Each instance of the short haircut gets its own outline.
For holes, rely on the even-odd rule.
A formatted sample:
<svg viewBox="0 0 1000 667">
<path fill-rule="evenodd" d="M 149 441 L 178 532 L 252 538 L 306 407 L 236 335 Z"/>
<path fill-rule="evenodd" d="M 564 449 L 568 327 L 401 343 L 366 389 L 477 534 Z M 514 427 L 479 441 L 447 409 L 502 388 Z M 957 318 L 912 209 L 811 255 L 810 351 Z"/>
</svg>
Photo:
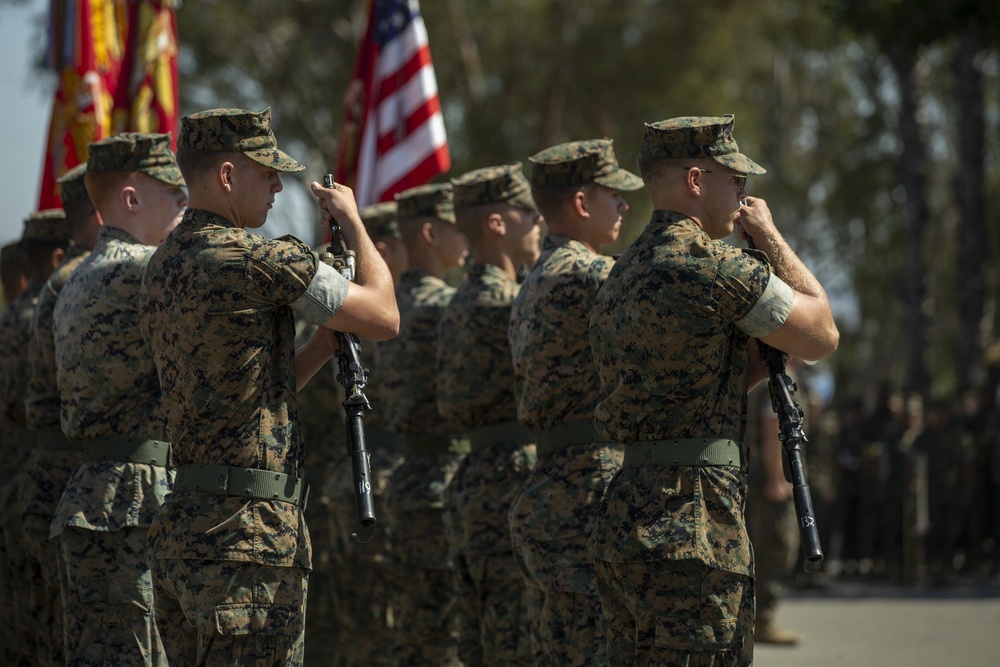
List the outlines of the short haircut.
<svg viewBox="0 0 1000 667">
<path fill-rule="evenodd" d="M 3 259 L 0 263 L 0 282 L 2 282 L 5 294 L 14 292 L 17 283 L 21 277 L 25 275 L 23 252 L 20 244 L 15 244 L 5 249 Z"/>
<path fill-rule="evenodd" d="M 48 263 L 53 252 L 58 249 L 66 250 L 69 245 L 68 240 L 57 241 L 33 239 L 22 239 L 21 244 L 21 251 L 24 262 L 23 272 L 31 279 L 36 280 L 41 279 L 49 269 Z"/>
<path fill-rule="evenodd" d="M 176 160 L 179 168 L 185 180 L 189 185 L 202 179 L 214 172 L 221 163 L 228 161 L 235 163 L 239 162 L 237 156 L 243 153 L 217 151 L 180 146 L 177 151 Z"/>
<path fill-rule="evenodd" d="M 561 208 L 573 199 L 577 193 L 584 192 L 589 195 L 593 191 L 594 182 L 582 183 L 584 184 L 538 188 L 532 188 L 532 196 L 541 216 L 548 218 L 557 218 Z"/>
<path fill-rule="evenodd" d="M 90 199 L 98 210 L 105 206 L 117 196 L 122 187 L 135 182 L 138 172 L 130 171 L 96 171 L 88 170 L 84 177 L 86 189 Z"/>
<path fill-rule="evenodd" d="M 468 207 L 456 208 L 455 212 L 456 218 L 456 226 L 467 238 L 470 244 L 476 245 L 484 238 L 485 223 L 488 218 L 494 214 L 502 215 L 512 209 L 519 208 L 505 202 L 501 202 Z"/>
<path fill-rule="evenodd" d="M 408 247 L 417 241 L 421 236 L 421 231 L 426 223 L 442 222 L 431 216 L 420 216 L 418 217 L 400 219 L 397 224 L 403 241 Z"/>
<path fill-rule="evenodd" d="M 680 174 L 680 168 L 687 167 L 697 167 L 711 169 L 714 165 L 721 169 L 725 167 L 719 165 L 709 158 L 669 158 L 641 157 L 636 161 L 642 179 L 647 183 L 663 178 L 669 171 L 676 171 Z"/>
<path fill-rule="evenodd" d="M 71 227 L 71 233 L 75 234 L 79 227 L 88 222 L 95 209 L 94 205 L 89 198 L 69 202 L 63 204 L 63 209 L 66 215 L 66 218 Z"/>
</svg>

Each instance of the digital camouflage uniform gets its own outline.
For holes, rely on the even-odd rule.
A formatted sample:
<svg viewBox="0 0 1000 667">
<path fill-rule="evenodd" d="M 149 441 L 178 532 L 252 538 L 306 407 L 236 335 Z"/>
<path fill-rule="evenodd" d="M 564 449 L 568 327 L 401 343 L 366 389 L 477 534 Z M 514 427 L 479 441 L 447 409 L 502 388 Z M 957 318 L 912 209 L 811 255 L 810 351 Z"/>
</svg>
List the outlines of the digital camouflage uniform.
<svg viewBox="0 0 1000 667">
<path fill-rule="evenodd" d="M 66 660 L 69 665 L 98 665 L 108 663 L 165 665 L 161 636 L 153 620 L 153 591 L 145 550 L 147 528 L 170 489 L 173 477 L 165 431 L 165 419 L 156 368 L 139 332 L 137 302 L 143 271 L 154 248 L 143 244 L 121 228 L 102 226 L 95 248 L 70 277 L 56 300 L 53 323 L 62 430 L 70 440 L 84 440 L 88 458 L 69 478 L 50 527 L 65 562 L 64 624 Z M 87 169 L 91 172 L 141 172 L 174 186 L 184 184 L 171 152 L 169 135 L 128 133 L 91 144 Z M 145 447 L 156 453 L 146 457 L 138 453 Z"/>
<path fill-rule="evenodd" d="M 329 571 L 334 587 L 329 622 L 339 640 L 336 646 L 324 653 L 314 653 L 312 647 L 317 635 L 308 632 L 307 659 L 310 664 L 357 666 L 388 665 L 392 650 L 394 615 L 390 600 L 393 591 L 391 582 L 392 560 L 391 536 L 387 528 L 384 499 L 390 477 L 403 460 L 399 438 L 388 432 L 388 408 L 383 344 L 361 341 L 362 362 L 369 370 L 369 381 L 364 391 L 372 407 L 364 416 L 365 437 L 373 486 L 377 530 L 371 540 L 362 544 L 352 537 L 359 529 L 352 460 L 347 451 L 346 425 L 342 418 L 333 437 L 336 449 L 326 454 L 331 461 L 325 468 L 319 495 L 326 504 L 321 525 L 329 544 Z M 370 237 L 376 242 L 386 236 L 400 236 L 395 216 L 396 202 L 386 202 L 363 208 L 360 215 Z M 307 623 L 311 616 L 318 555 L 316 523 L 311 519 L 314 569 L 310 577 L 310 606 Z M 339 368 L 334 360 L 333 372 L 321 371 L 332 380 Z M 335 407 L 340 415 L 343 393 L 340 389 Z M 313 655 L 320 657 L 314 664 Z"/>
<path fill-rule="evenodd" d="M 61 572 L 65 571 L 56 542 L 49 539 L 51 521 L 68 479 L 85 459 L 82 444 L 68 440 L 62 432 L 60 420 L 61 405 L 57 384 L 53 315 L 57 297 L 73 272 L 91 252 L 77 245 L 71 245 L 63 262 L 52 273 L 39 294 L 31 325 L 28 357 L 30 369 L 25 398 L 26 425 L 36 434 L 37 440 L 19 476 L 18 505 L 23 514 L 24 543 L 28 559 L 36 564 L 30 571 L 39 578 L 33 584 L 32 615 L 42 639 L 39 661 L 44 665 L 63 665 L 63 617 L 64 611 L 60 589 Z M 87 166 L 85 162 L 59 178 L 61 199 L 64 205 L 88 199 L 82 179 Z"/>
<path fill-rule="evenodd" d="M 151 258 L 139 298 L 140 326 L 159 371 L 177 472 L 174 492 L 160 509 L 149 532 L 149 554 L 156 591 L 157 620 L 197 636 L 197 665 L 301 665 L 303 661 L 307 575 L 311 565 L 310 542 L 301 507 L 307 495 L 303 477 L 304 455 L 296 394 L 293 310 L 309 324 L 322 325 L 337 311 L 346 295 L 348 282 L 300 241 L 289 237 L 273 240 L 250 233 L 213 212 L 188 207 L 183 219 Z M 299 171 L 304 168 L 277 148 L 268 110 L 257 113 L 231 109 L 217 109 L 183 117 L 178 149 L 239 152 L 277 171 Z"/>
<path fill-rule="evenodd" d="M 36 560 L 29 557 L 29 550 L 23 539 L 22 507 L 18 498 L 19 480 L 26 460 L 34 443 L 34 435 L 28 428 L 24 403 L 30 366 L 28 358 L 31 322 L 44 282 L 33 280 L 0 316 L 0 343 L 2 350 L 0 365 L 0 449 L 8 462 L 4 470 L 9 476 L 0 487 L 0 530 L 2 537 L 3 560 L 0 564 L 0 601 L 3 624 L 3 656 L 6 664 L 16 664 L 19 659 L 32 663 L 48 661 L 47 635 L 39 625 L 32 602 L 41 596 L 41 576 Z M 54 242 L 65 246 L 69 239 L 69 231 L 62 208 L 34 212 L 25 222 L 21 244 L 33 242 Z"/>
<path fill-rule="evenodd" d="M 403 439 L 406 459 L 391 475 L 385 494 L 386 518 L 395 556 L 393 578 L 395 593 L 392 597 L 395 638 L 391 665 L 459 665 L 454 608 L 455 578 L 445 533 L 443 511 L 445 491 L 469 448 L 444 425 L 437 411 L 436 355 L 440 318 L 456 290 L 440 279 L 420 272 L 406 271 L 394 291 L 401 321 L 398 336 L 380 344 L 380 380 L 388 429 Z M 454 224 L 452 192 L 450 184 L 433 184 L 406 190 L 397 197 L 398 216 L 401 221 L 429 216 Z"/>
<path fill-rule="evenodd" d="M 445 422 L 468 433 L 472 450 L 463 461 L 445 495 L 446 531 L 458 579 L 457 599 L 462 627 L 461 657 L 466 664 L 499 665 L 534 665 L 527 611 L 526 588 L 515 562 L 507 517 L 513 498 L 534 466 L 536 455 L 531 433 L 518 424 L 513 369 L 507 334 L 512 303 L 519 290 L 517 280 L 495 265 L 480 263 L 472 265 L 442 316 L 438 344 L 437 407 Z M 479 169 L 454 180 L 456 209 L 503 203 L 514 208 L 534 209 L 526 179 L 517 165 Z"/>
<path fill-rule="evenodd" d="M 752 552 L 744 521 L 746 486 L 745 455 L 740 444 L 745 424 L 748 381 L 748 340 L 777 330 L 790 308 L 791 290 L 771 272 L 763 253 L 742 250 L 711 238 L 693 221 L 676 212 L 657 210 L 646 228 L 619 259 L 597 297 L 590 319 L 590 341 L 606 397 L 594 410 L 599 433 L 626 445 L 623 469 L 613 478 L 597 517 L 589 548 L 595 558 L 599 590 L 606 615 L 610 665 L 751 665 L 754 601 Z M 743 173 L 762 173 L 762 169 L 737 152 L 730 118 L 684 118 L 648 125 L 639 158 L 710 157 Z"/>
<path fill-rule="evenodd" d="M 622 445 L 601 440 L 593 425 L 593 408 L 603 396 L 591 353 L 587 324 L 592 303 L 615 260 L 597 253 L 578 240 L 552 234 L 543 240 L 542 253 L 525 279 L 512 308 L 509 337 L 516 379 L 518 420 L 537 435 L 538 462 L 512 504 L 509 517 L 514 549 L 531 598 L 532 632 L 538 664 L 557 666 L 607 665 L 607 648 L 593 559 L 586 548 L 595 515 L 611 477 L 621 468 Z M 543 188 L 578 186 L 595 183 L 618 190 L 634 190 L 642 187 L 642 180 L 618 167 L 610 139 L 559 144 L 530 158 L 530 180 L 534 193 Z"/>
</svg>

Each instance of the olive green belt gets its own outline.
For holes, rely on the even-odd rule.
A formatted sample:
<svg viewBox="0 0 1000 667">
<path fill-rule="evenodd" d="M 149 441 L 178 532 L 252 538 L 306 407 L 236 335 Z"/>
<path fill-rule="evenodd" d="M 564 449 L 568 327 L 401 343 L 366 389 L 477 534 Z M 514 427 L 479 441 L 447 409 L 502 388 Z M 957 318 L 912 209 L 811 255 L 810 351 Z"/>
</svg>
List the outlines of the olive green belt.
<svg viewBox="0 0 1000 667">
<path fill-rule="evenodd" d="M 167 467 L 171 467 L 171 444 L 165 441 L 121 436 L 108 436 L 82 439 L 79 441 L 87 458 L 96 461 L 111 461 L 137 463 Z"/>
<path fill-rule="evenodd" d="M 310 486 L 299 477 L 269 470 L 210 464 L 190 464 L 179 467 L 172 487 L 174 492 L 183 491 L 201 491 L 223 495 L 289 502 L 305 509 Z"/>
<path fill-rule="evenodd" d="M 46 427 L 37 431 L 36 448 L 43 451 L 83 451 L 83 441 L 74 441 L 67 438 L 60 427 Z"/>
<path fill-rule="evenodd" d="M 470 452 L 469 438 L 445 434 L 436 435 L 404 435 L 405 450 L 408 455 L 420 457 L 448 454 L 463 455 Z"/>
<path fill-rule="evenodd" d="M 519 444 L 525 444 L 533 442 L 534 434 L 516 421 L 509 421 L 476 428 L 469 431 L 469 438 L 472 451 L 480 451 L 502 442 L 507 442 Z"/>
<path fill-rule="evenodd" d="M 733 440 L 717 438 L 685 438 L 625 442 L 624 467 L 632 468 L 656 466 L 734 466 L 746 470 L 747 456 L 741 444 Z"/>
<path fill-rule="evenodd" d="M 568 446 L 603 440 L 594 426 L 593 420 L 578 420 L 564 423 L 537 432 L 535 438 L 538 456 L 547 455 Z"/>
</svg>

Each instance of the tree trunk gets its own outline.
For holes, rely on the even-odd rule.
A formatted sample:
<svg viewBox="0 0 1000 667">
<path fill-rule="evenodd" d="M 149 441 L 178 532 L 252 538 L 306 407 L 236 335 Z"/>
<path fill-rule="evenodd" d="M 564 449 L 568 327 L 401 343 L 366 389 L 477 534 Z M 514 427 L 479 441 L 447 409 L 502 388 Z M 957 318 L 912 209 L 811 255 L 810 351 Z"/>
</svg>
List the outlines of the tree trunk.
<svg viewBox="0 0 1000 667">
<path fill-rule="evenodd" d="M 890 60 L 898 78 L 900 93 L 899 128 L 903 148 L 898 168 L 899 182 L 905 193 L 902 215 L 906 231 L 906 256 L 903 291 L 906 324 L 904 390 L 928 397 L 930 386 L 927 357 L 929 329 L 926 304 L 928 292 L 925 282 L 927 267 L 925 259 L 925 229 L 930 214 L 926 196 L 926 155 L 918 117 L 918 86 L 916 80 L 917 53 L 895 46 L 890 52 Z"/>
<path fill-rule="evenodd" d="M 958 165 L 954 181 L 954 191 L 959 213 L 958 232 L 956 302 L 958 306 L 959 328 L 957 333 L 956 354 L 958 389 L 963 391 L 973 387 L 983 351 L 982 327 L 986 294 L 985 271 L 987 240 L 984 183 L 984 159 L 985 133 L 983 107 L 982 76 L 975 63 L 976 52 L 973 39 L 966 29 L 958 35 L 954 61 L 955 89 L 957 113 Z"/>
</svg>

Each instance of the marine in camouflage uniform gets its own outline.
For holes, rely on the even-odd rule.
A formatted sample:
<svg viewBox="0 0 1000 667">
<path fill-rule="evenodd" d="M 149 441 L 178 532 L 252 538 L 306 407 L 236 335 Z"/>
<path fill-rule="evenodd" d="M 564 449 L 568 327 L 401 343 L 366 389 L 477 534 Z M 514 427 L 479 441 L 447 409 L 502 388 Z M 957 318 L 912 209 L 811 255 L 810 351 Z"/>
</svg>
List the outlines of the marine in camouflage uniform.
<svg viewBox="0 0 1000 667">
<path fill-rule="evenodd" d="M 809 359 L 827 355 L 836 347 L 837 334 L 823 289 L 783 241 L 763 200 L 746 197 L 746 175 L 765 171 L 739 152 L 732 134 L 733 116 L 678 118 L 647 125 L 638 165 L 655 209 L 649 224 L 616 263 L 596 299 L 589 323 L 591 346 L 606 396 L 595 408 L 595 422 L 602 436 L 625 444 L 623 468 L 611 481 L 590 540 L 606 622 L 610 665 L 748 665 L 752 663 L 754 599 L 752 550 L 745 526 L 746 456 L 742 443 L 748 389 L 767 374 L 749 338 L 758 337 L 784 351 Z M 721 241 L 738 224 L 763 251 L 742 250 Z"/>
<path fill-rule="evenodd" d="M 69 478 L 51 523 L 51 537 L 56 539 L 65 567 L 63 586 L 65 654 L 68 665 L 135 664 L 166 665 L 160 633 L 153 620 L 153 593 L 145 546 L 148 527 L 171 487 L 170 446 L 166 440 L 165 417 L 156 369 L 138 329 L 137 299 L 143 271 L 154 248 L 178 221 L 188 198 L 166 134 L 125 133 L 90 144 L 85 183 L 104 223 L 93 251 L 74 271 L 58 296 L 52 316 L 62 429 L 68 438 L 80 441 L 86 459 Z M 181 630 L 161 627 L 164 633 Z"/>
<path fill-rule="evenodd" d="M 400 313 L 400 334 L 380 345 L 380 376 L 376 382 L 384 392 L 376 409 L 386 410 L 386 427 L 403 440 L 406 460 L 392 475 L 385 492 L 386 522 L 393 546 L 393 593 L 394 644 L 390 665 L 459 665 L 454 607 L 454 571 L 445 535 L 443 511 L 444 492 L 468 449 L 468 443 L 449 430 L 437 413 L 436 352 L 440 319 L 455 290 L 444 281 L 445 272 L 462 264 L 467 253 L 464 237 L 456 228 L 451 184 L 432 184 L 409 189 L 397 195 L 397 216 L 400 235 L 407 249 L 408 263 L 395 290 Z"/>
<path fill-rule="evenodd" d="M 543 240 L 542 254 L 525 279 L 512 308 L 509 337 L 516 379 L 518 420 L 535 434 L 539 461 L 512 504 L 509 517 L 514 548 L 531 600 L 532 618 L 531 631 L 538 664 L 558 666 L 607 665 L 607 649 L 593 560 L 586 548 L 595 515 L 611 477 L 621 467 L 622 445 L 601 440 L 593 424 L 593 408 L 603 396 L 591 353 L 587 327 L 589 313 L 597 293 L 615 261 L 597 251 L 617 238 L 627 205 L 619 192 L 642 188 L 642 180 L 619 167 L 609 138 L 560 144 L 529 158 L 532 195 L 546 221 L 548 236 Z"/>
<path fill-rule="evenodd" d="M 310 577 L 310 607 L 307 617 L 307 662 L 329 665 L 331 656 L 336 656 L 335 665 L 388 665 L 392 649 L 394 614 L 390 604 L 392 559 L 391 536 L 387 530 L 383 502 L 389 478 L 403 462 L 401 438 L 387 430 L 388 412 L 383 346 L 392 342 L 371 343 L 366 341 L 362 343 L 362 361 L 369 370 L 369 383 L 364 390 L 373 409 L 365 414 L 364 423 L 378 529 L 371 540 L 361 545 L 351 536 L 358 531 L 357 503 L 351 458 L 347 454 L 345 426 L 341 425 L 335 435 L 338 449 L 327 452 L 332 461 L 325 469 L 319 496 L 326 503 L 323 516 L 314 521 L 307 515 L 311 527 L 321 521 L 328 541 L 329 577 L 332 594 L 328 621 L 330 633 L 338 641 L 325 653 L 314 653 L 312 647 L 317 635 L 309 631 L 317 572 L 318 540 L 313 529 L 314 569 Z M 396 222 L 396 202 L 384 202 L 361 209 L 360 216 L 376 249 L 385 262 L 396 286 L 406 266 L 407 253 Z M 339 370 L 335 361 L 332 372 L 322 371 L 331 379 Z M 340 413 L 343 390 L 334 407 Z"/>
<path fill-rule="evenodd" d="M 60 194 L 73 242 L 61 264 L 55 269 L 39 294 L 31 325 L 29 352 L 30 373 L 25 396 L 25 409 L 28 428 L 36 433 L 37 441 L 19 477 L 18 504 L 23 515 L 24 542 L 28 557 L 35 565 L 32 570 L 38 577 L 33 586 L 32 615 L 44 642 L 40 647 L 39 662 L 44 665 L 63 665 L 63 607 L 60 589 L 60 573 L 66 569 L 55 543 L 49 539 L 50 525 L 59 501 L 69 479 L 85 458 L 82 444 L 65 438 L 60 425 L 61 403 L 57 385 L 53 315 L 57 297 L 73 272 L 94 247 L 101 220 L 87 194 L 84 183 L 86 162 L 67 172 L 59 181 Z"/>
<path fill-rule="evenodd" d="M 533 467 L 536 457 L 533 434 L 518 423 L 510 345 L 507 336 L 512 303 L 518 291 L 517 269 L 538 252 L 540 216 L 531 197 L 529 185 L 519 163 L 475 170 L 453 180 L 456 219 L 471 243 L 474 262 L 442 316 L 438 345 L 437 397 L 439 411 L 445 422 L 468 433 L 471 448 L 447 490 L 445 504 L 447 537 L 458 580 L 457 600 L 462 628 L 461 659 L 468 665 L 534 665 L 527 612 L 526 589 L 514 559 L 507 515 L 514 497 Z"/>
<path fill-rule="evenodd" d="M 0 489 L 0 528 L 3 557 L 0 567 L 0 600 L 3 625 L 3 650 L 0 654 L 6 664 L 18 664 L 19 659 L 34 664 L 47 658 L 46 637 L 34 613 L 32 601 L 40 596 L 39 586 L 41 574 L 35 561 L 31 559 L 24 543 L 21 506 L 18 501 L 18 481 L 35 436 L 28 430 L 24 401 L 29 370 L 28 355 L 32 315 L 45 281 L 66 252 L 69 241 L 69 228 L 62 208 L 33 212 L 25 222 L 20 246 L 25 274 L 29 281 L 25 289 L 4 311 L 0 319 L 0 340 L 3 346 L 0 361 L 0 446 L 7 461 L 5 471 L 9 476 Z"/>
<path fill-rule="evenodd" d="M 268 239 L 245 230 L 262 226 L 275 196 L 282 188 L 279 172 L 301 171 L 304 167 L 278 149 L 270 124 L 270 110 L 215 109 L 183 117 L 177 160 L 192 185 L 192 199 L 183 219 L 150 260 L 139 297 L 140 326 L 160 375 L 177 473 L 174 490 L 150 527 L 149 548 L 158 623 L 184 629 L 197 641 L 196 656 L 179 655 L 183 645 L 168 645 L 172 664 L 302 665 L 303 661 L 307 576 L 311 563 L 310 543 L 302 509 L 309 491 L 302 478 L 304 454 L 295 392 L 329 361 L 337 342 L 332 329 L 350 318 L 352 333 L 375 339 L 395 334 L 397 317 L 388 273 L 361 227 L 351 191 L 342 185 L 327 189 L 312 183 L 325 220 L 335 215 L 358 262 L 358 283 L 350 283 L 296 238 Z M 293 312 L 319 329 L 310 341 L 295 351 Z"/>
</svg>

